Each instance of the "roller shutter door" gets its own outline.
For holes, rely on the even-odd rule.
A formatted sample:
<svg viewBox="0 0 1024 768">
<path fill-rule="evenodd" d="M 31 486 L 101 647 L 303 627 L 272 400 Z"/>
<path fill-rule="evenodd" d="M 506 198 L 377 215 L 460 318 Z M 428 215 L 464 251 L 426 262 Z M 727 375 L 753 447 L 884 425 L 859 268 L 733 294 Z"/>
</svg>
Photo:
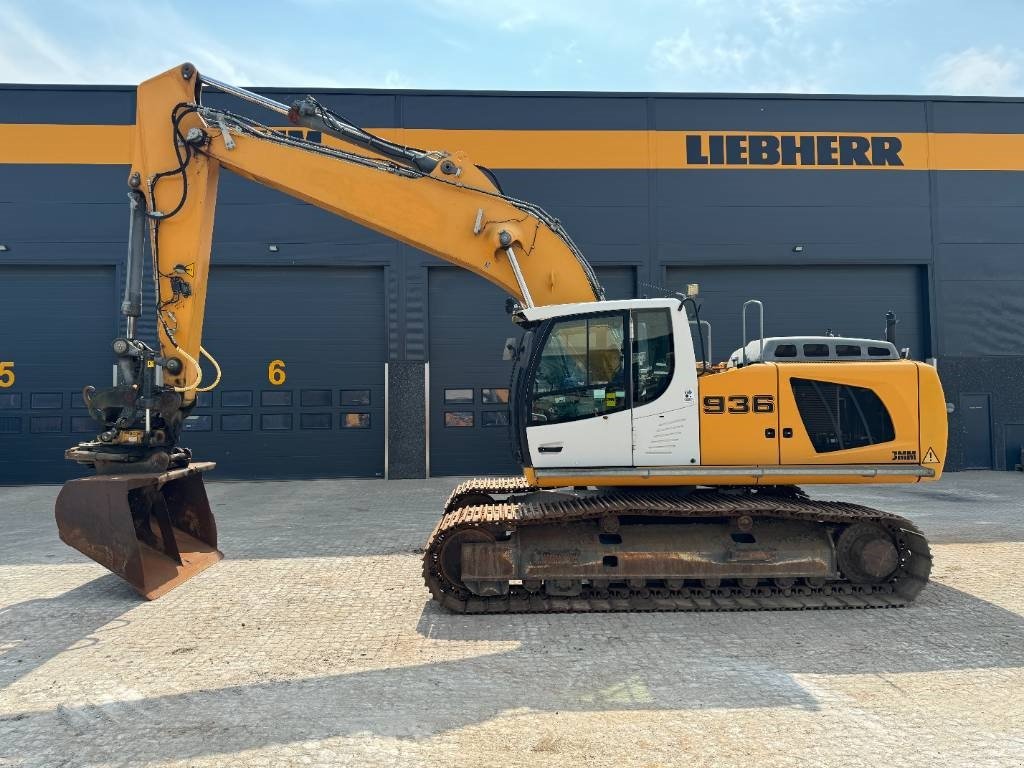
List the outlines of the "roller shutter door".
<svg viewBox="0 0 1024 768">
<path fill-rule="evenodd" d="M 511 362 L 501 359 L 506 339 L 521 335 L 504 310 L 507 293 L 467 271 L 438 266 L 429 271 L 430 392 L 428 401 L 430 472 L 432 476 L 517 473 L 520 469 L 512 460 L 507 423 L 507 399 Z M 634 297 L 636 289 L 634 267 L 599 267 L 596 271 L 609 299 Z"/>
<path fill-rule="evenodd" d="M 383 269 L 376 268 L 274 267 L 221 266 L 212 268 L 203 345 L 219 360 L 224 372 L 219 388 L 203 396 L 188 422 L 181 442 L 192 449 L 196 459 L 217 461 L 216 478 L 290 478 L 382 476 L 384 469 L 384 366 L 386 354 Z"/>
<path fill-rule="evenodd" d="M 113 267 L 0 266 L 0 359 L 11 372 L 0 375 L 0 484 L 55 483 L 84 473 L 77 465 L 63 459 L 64 451 L 75 442 L 95 436 L 97 428 L 82 404 L 81 391 L 85 385 L 110 386 L 113 360 L 109 346 L 117 331 L 115 323 L 115 271 Z"/>
<path fill-rule="evenodd" d="M 746 299 L 759 299 L 765 303 L 765 336 L 802 335 L 823 335 L 830 330 L 837 335 L 884 339 L 884 313 L 891 309 L 898 315 L 897 347 L 910 346 L 914 359 L 922 359 L 930 355 L 928 345 L 926 274 L 922 266 L 859 266 L 711 267 L 669 267 L 667 284 L 675 290 L 684 290 L 687 283 L 699 283 L 703 319 L 712 322 L 713 360 L 723 361 L 742 344 L 741 308 Z M 755 310 L 748 315 L 748 340 L 758 334 Z"/>
</svg>

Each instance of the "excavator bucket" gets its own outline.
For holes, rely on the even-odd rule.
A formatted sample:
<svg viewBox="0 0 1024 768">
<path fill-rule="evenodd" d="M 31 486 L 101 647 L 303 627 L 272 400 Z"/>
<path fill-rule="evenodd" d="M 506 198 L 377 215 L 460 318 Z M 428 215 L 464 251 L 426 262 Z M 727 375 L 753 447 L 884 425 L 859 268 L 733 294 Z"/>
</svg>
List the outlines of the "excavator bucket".
<svg viewBox="0 0 1024 768">
<path fill-rule="evenodd" d="M 124 579 L 141 595 L 149 600 L 159 597 L 223 558 L 217 547 L 216 527 L 201 474 L 213 468 L 215 463 L 205 462 L 159 473 L 98 475 L 69 481 L 63 487 L 54 506 L 60 539 Z"/>
</svg>

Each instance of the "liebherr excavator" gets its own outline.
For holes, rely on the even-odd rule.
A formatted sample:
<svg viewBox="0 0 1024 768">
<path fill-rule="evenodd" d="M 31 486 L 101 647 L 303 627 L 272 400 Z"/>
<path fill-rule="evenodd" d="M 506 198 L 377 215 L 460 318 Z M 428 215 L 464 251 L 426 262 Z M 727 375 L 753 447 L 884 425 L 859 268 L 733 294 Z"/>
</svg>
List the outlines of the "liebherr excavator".
<svg viewBox="0 0 1024 768">
<path fill-rule="evenodd" d="M 61 539 L 121 576 L 152 600 L 221 558 L 202 476 L 213 464 L 194 461 L 178 438 L 204 384 L 199 359 L 212 357 L 201 344 L 219 171 L 221 167 L 376 230 L 474 272 L 509 292 L 511 316 L 524 332 L 514 351 L 509 430 L 522 477 L 472 479 L 454 489 L 425 548 L 422 571 L 431 596 L 449 611 L 472 613 L 558 611 L 791 609 L 900 606 L 912 601 L 928 581 L 931 563 L 928 544 L 913 522 L 856 504 L 811 500 L 798 486 L 821 483 L 909 483 L 939 479 L 946 448 L 946 404 L 935 367 L 898 357 L 892 344 L 857 339 L 761 338 L 737 351 L 727 367 L 697 359 L 690 331 L 692 296 L 607 302 L 594 272 L 558 221 L 537 206 L 504 194 L 493 175 L 461 153 L 419 150 L 375 136 L 308 97 L 287 105 L 203 76 L 187 63 L 139 85 L 129 184 L 130 220 L 124 334 L 112 342 L 119 377 L 112 388 L 85 387 L 83 398 L 102 430 L 96 439 L 68 449 L 66 457 L 95 469 L 95 475 L 67 482 L 55 503 Z M 204 88 L 228 94 L 320 134 L 321 142 L 203 102 Z M 136 338 L 146 235 L 154 264 L 158 349 Z"/>
</svg>

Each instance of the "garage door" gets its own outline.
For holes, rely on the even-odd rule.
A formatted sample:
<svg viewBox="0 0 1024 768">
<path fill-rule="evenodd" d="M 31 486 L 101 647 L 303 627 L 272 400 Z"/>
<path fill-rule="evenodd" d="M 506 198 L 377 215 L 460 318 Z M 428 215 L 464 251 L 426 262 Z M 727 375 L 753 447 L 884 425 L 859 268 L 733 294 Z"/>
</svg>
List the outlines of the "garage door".
<svg viewBox="0 0 1024 768">
<path fill-rule="evenodd" d="M 430 472 L 432 476 L 516 473 L 520 469 L 512 460 L 508 430 L 507 400 L 511 363 L 501 358 L 506 339 L 519 337 L 519 331 L 504 310 L 507 293 L 467 271 L 439 266 L 429 270 L 429 323 L 430 349 L 429 436 Z M 598 276 L 610 299 L 634 297 L 636 288 L 635 269 L 631 267 L 597 267 Z"/>
<path fill-rule="evenodd" d="M 75 442 L 95 436 L 97 424 L 88 417 L 80 396 L 84 385 L 109 386 L 112 378 L 111 342 L 116 333 L 115 271 L 113 267 L 36 267 L 0 266 L 0 362 L 5 372 L 0 373 L 0 484 L 54 483 L 83 474 L 76 465 L 63 459 L 64 451 Z"/>
<path fill-rule="evenodd" d="M 203 345 L 219 360 L 224 372 L 219 388 L 201 397 L 200 404 L 189 419 L 182 439 L 197 459 L 217 461 L 216 478 L 286 478 L 382 476 L 384 469 L 384 396 L 385 322 L 383 270 L 378 268 L 262 267 L 215 267 L 211 272 Z"/>
<path fill-rule="evenodd" d="M 897 346 L 909 346 L 915 360 L 928 356 L 926 280 L 923 266 L 694 267 L 669 267 L 668 282 L 673 290 L 684 290 L 686 283 L 699 283 L 702 307 L 701 318 L 712 323 L 713 360 L 722 361 L 742 345 L 741 308 L 746 299 L 759 299 L 765 303 L 765 336 L 804 335 L 823 335 L 830 331 L 837 335 L 884 339 L 884 313 L 892 309 L 898 315 Z M 755 313 L 750 312 L 748 326 L 748 339 L 758 335 Z"/>
</svg>

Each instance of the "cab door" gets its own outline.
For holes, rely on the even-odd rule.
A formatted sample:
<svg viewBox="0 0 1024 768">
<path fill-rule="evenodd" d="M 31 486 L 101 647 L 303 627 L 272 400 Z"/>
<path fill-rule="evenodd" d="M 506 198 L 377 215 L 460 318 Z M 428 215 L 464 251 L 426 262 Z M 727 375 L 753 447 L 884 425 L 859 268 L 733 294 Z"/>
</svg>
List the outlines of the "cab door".
<svg viewBox="0 0 1024 768">
<path fill-rule="evenodd" d="M 629 350 L 627 312 L 614 312 L 568 318 L 553 322 L 545 339 L 534 369 L 526 432 L 532 466 L 539 468 L 554 467 L 620 467 L 632 465 L 632 417 L 629 405 L 627 359 L 624 351 Z"/>
</svg>

